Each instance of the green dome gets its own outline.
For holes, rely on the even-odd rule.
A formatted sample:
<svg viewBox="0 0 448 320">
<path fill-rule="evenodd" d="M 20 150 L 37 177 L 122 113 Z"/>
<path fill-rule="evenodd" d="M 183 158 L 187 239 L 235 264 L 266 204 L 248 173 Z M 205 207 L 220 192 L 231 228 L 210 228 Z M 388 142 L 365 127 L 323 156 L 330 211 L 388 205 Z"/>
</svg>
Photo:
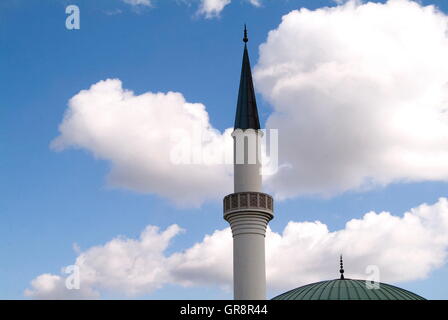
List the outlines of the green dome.
<svg viewBox="0 0 448 320">
<path fill-rule="evenodd" d="M 423 297 L 406 290 L 390 285 L 382 283 L 379 284 L 379 289 L 368 289 L 365 280 L 341 279 L 334 279 L 336 280 L 323 281 L 302 286 L 279 295 L 273 298 L 273 300 L 425 300 Z"/>
</svg>

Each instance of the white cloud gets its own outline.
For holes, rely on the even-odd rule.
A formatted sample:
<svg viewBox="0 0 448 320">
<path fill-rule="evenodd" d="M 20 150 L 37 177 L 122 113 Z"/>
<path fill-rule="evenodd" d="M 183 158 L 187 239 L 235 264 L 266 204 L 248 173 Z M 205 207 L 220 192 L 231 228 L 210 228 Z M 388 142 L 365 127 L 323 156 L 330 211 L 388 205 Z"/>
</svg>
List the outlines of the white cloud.
<svg viewBox="0 0 448 320">
<path fill-rule="evenodd" d="M 265 187 L 279 198 L 310 194 L 330 196 L 350 190 L 364 190 L 397 182 L 448 181 L 448 54 L 448 17 L 431 6 L 424 7 L 408 0 L 392 0 L 384 4 L 349 1 L 337 7 L 313 10 L 301 9 L 284 16 L 278 28 L 270 32 L 267 40 L 260 48 L 260 59 L 254 70 L 256 86 L 267 100 L 273 104 L 274 111 L 267 121 L 267 128 L 279 128 L 279 159 L 281 166 L 279 173 L 266 179 Z M 98 83 L 74 96 L 70 101 L 66 117 L 60 127 L 61 134 L 52 145 L 56 148 L 78 147 L 91 151 L 95 156 L 111 163 L 110 184 L 143 192 L 154 193 L 185 205 L 199 205 L 207 199 L 219 199 L 231 190 L 232 167 L 212 165 L 173 165 L 168 156 L 177 143 L 171 139 L 176 129 L 191 133 L 198 127 L 205 137 L 199 147 L 219 153 L 231 149 L 230 128 L 222 134 L 211 126 L 203 104 L 186 102 L 181 93 L 146 93 L 138 96 L 122 88 L 120 80 L 108 80 Z M 219 8 L 211 2 L 209 8 Z"/>
<path fill-rule="evenodd" d="M 150 0 L 121 0 L 125 3 L 129 4 L 133 6 L 151 6 L 152 4 Z"/>
<path fill-rule="evenodd" d="M 45 274 L 39 276 L 31 282 L 32 289 L 25 290 L 26 296 L 38 299 L 55 299 L 98 298 L 98 290 L 120 293 L 126 296 L 131 296 L 153 291 L 168 282 L 171 277 L 167 264 L 169 259 L 163 254 L 173 237 L 181 233 L 182 229 L 176 225 L 172 225 L 162 232 L 156 226 L 147 226 L 138 239 L 131 239 L 119 236 L 103 245 L 93 247 L 79 254 L 75 263 L 80 269 L 80 290 L 66 290 L 64 278 L 57 275 Z"/>
<path fill-rule="evenodd" d="M 402 217 L 394 216 L 387 212 L 369 212 L 360 219 L 348 221 L 344 229 L 330 232 L 325 224 L 318 222 L 289 222 L 281 234 L 268 230 L 266 239 L 267 277 L 268 285 L 273 293 L 287 290 L 313 281 L 338 278 L 338 254 L 344 253 L 346 276 L 352 278 L 366 278 L 365 269 L 367 265 L 377 265 L 380 269 L 380 282 L 398 282 L 425 278 L 433 270 L 440 267 L 445 263 L 448 246 L 448 199 L 440 198 L 438 202 L 431 205 L 423 204 L 405 213 Z M 132 296 L 150 293 L 167 284 L 186 286 L 216 286 L 229 290 L 232 280 L 232 239 L 230 229 L 218 230 L 187 250 L 169 255 L 165 253 L 172 239 L 182 231 L 176 224 L 161 232 L 157 227 L 148 226 L 137 239 L 119 237 L 103 245 L 91 248 L 80 254 L 74 263 L 80 267 L 81 281 L 81 290 L 76 297 L 96 298 L 99 292 L 106 292 L 124 296 Z M 73 298 L 73 290 L 67 290 L 63 287 L 64 279 L 58 275 L 43 274 L 31 282 L 32 288 L 25 291 L 28 297 L 39 299 L 48 297 L 57 298 Z"/>
<path fill-rule="evenodd" d="M 362 3 L 358 1 L 349 1 L 339 6 L 312 10 L 302 9 L 293 11 L 283 17 L 280 25 L 269 33 L 268 39 L 260 48 L 260 59 L 254 71 L 256 87 L 275 109 L 267 121 L 267 128 L 279 128 L 279 161 L 283 166 L 278 174 L 272 177 L 266 186 L 281 199 L 306 194 L 334 195 L 349 190 L 363 190 L 396 182 L 431 181 L 448 181 L 448 17 L 433 6 L 424 6 L 409 0 L 391 0 L 386 3 Z"/>
<path fill-rule="evenodd" d="M 232 282 L 232 252 L 233 248 L 232 241 L 232 237 L 230 228 L 226 228 L 222 230 L 217 230 L 211 235 L 206 235 L 203 240 L 185 251 L 175 253 L 170 257 L 171 261 L 171 272 L 174 282 L 186 286 L 201 285 L 218 286 L 228 291 Z"/>
<path fill-rule="evenodd" d="M 163 255 L 173 237 L 182 232 L 182 229 L 176 225 L 172 225 L 161 233 L 158 228 L 154 226 L 148 226 L 141 234 L 139 239 L 130 239 L 123 237 L 118 237 L 110 241 L 103 246 L 96 246 L 79 255 L 75 264 L 79 266 L 81 271 L 81 286 L 94 287 L 94 286 L 106 291 L 117 292 L 130 296 L 137 295 L 155 290 L 168 282 L 171 279 L 170 270 L 167 266 L 170 258 Z"/>
<path fill-rule="evenodd" d="M 231 0 L 201 0 L 200 7 L 199 5 L 198 13 L 203 15 L 207 18 L 211 18 L 218 17 L 223 9 L 225 9 L 223 8 L 229 4 L 230 4 Z"/>
<path fill-rule="evenodd" d="M 92 152 L 96 158 L 107 160 L 111 163 L 111 170 L 108 179 L 111 185 L 160 195 L 182 205 L 198 205 L 208 199 L 221 199 L 222 195 L 231 192 L 232 165 L 216 164 L 224 161 L 224 149 L 231 150 L 232 140 L 229 129 L 223 134 L 211 127 L 205 107 L 199 103 L 188 103 L 182 94 L 174 92 L 162 93 L 147 92 L 136 96 L 132 91 L 124 90 L 120 80 L 110 79 L 94 84 L 87 90 L 81 91 L 71 99 L 63 121 L 59 126 L 60 134 L 52 143 L 52 148 L 60 151 L 69 147 L 82 148 Z M 172 156 L 184 152 L 189 157 L 181 163 Z M 187 151 L 179 147 L 184 140 L 189 141 Z M 198 164 L 185 163 L 194 160 L 199 155 Z"/>
<path fill-rule="evenodd" d="M 431 271 L 442 266 L 446 261 L 448 245 L 448 199 L 440 198 L 438 202 L 432 205 L 423 204 L 407 212 L 401 217 L 392 215 L 388 212 L 377 213 L 373 212 L 366 213 L 361 219 L 353 219 L 347 222 L 344 229 L 330 232 L 325 224 L 318 222 L 289 222 L 281 235 L 274 233 L 267 240 L 268 278 L 271 282 L 272 287 L 280 289 L 290 288 L 293 283 L 304 284 L 325 279 L 338 277 L 337 258 L 340 253 L 344 254 L 346 276 L 350 278 L 366 279 L 366 266 L 371 265 L 379 266 L 381 282 L 401 282 L 426 278 Z"/>
<path fill-rule="evenodd" d="M 43 274 L 31 281 L 31 285 L 32 289 L 26 289 L 24 293 L 26 296 L 34 299 L 45 300 L 58 300 L 63 299 L 67 300 L 88 299 L 98 299 L 100 296 L 98 292 L 94 290 L 87 286 L 82 286 L 77 290 L 68 290 L 65 284 L 65 279 L 61 276 L 50 274 Z"/>
<path fill-rule="evenodd" d="M 207 19 L 215 18 L 220 16 L 220 14 L 224 9 L 225 7 L 231 3 L 231 0 L 200 0 L 200 6 L 199 4 L 198 14 L 204 15 Z M 248 2 L 254 6 L 259 7 L 261 6 L 261 0 L 247 0 Z"/>
</svg>

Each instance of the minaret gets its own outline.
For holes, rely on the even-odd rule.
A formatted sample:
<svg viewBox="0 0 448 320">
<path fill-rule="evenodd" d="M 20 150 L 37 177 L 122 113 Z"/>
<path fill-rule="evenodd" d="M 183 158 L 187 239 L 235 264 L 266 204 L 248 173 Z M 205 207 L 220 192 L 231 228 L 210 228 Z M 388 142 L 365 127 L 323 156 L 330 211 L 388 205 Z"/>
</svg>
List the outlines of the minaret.
<svg viewBox="0 0 448 320">
<path fill-rule="evenodd" d="M 273 200 L 271 196 L 261 192 L 262 179 L 261 172 L 261 154 L 260 149 L 262 133 L 260 126 L 255 96 L 247 47 L 247 31 L 245 25 L 244 34 L 244 50 L 234 130 L 232 134 L 234 141 L 234 193 L 226 196 L 224 200 L 224 219 L 230 223 L 233 236 L 233 266 L 234 288 L 234 300 L 261 300 L 266 299 L 265 243 L 265 236 L 267 224 L 273 217 Z"/>
</svg>

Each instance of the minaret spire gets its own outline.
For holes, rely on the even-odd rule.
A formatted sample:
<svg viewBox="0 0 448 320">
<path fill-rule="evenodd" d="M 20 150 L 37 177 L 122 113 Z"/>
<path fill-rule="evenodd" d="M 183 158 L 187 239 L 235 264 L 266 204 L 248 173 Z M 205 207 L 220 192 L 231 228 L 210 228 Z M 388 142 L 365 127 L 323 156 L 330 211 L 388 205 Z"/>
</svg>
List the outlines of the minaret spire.
<svg viewBox="0 0 448 320">
<path fill-rule="evenodd" d="M 244 35 L 243 42 L 246 43 L 248 42 L 247 32 L 246 25 L 245 23 L 244 25 Z"/>
<path fill-rule="evenodd" d="M 342 280 L 346 279 L 344 277 L 343 261 L 342 253 L 340 256 L 340 269 L 339 271 L 341 275 L 340 278 Z"/>
<path fill-rule="evenodd" d="M 242 65 L 239 89 L 234 129 L 253 129 L 257 130 L 260 129 L 260 125 L 254 89 L 248 52 L 247 47 L 248 38 L 247 37 L 247 29 L 245 24 L 244 29 L 244 35 L 243 42 L 245 43 L 244 48 Z"/>
</svg>

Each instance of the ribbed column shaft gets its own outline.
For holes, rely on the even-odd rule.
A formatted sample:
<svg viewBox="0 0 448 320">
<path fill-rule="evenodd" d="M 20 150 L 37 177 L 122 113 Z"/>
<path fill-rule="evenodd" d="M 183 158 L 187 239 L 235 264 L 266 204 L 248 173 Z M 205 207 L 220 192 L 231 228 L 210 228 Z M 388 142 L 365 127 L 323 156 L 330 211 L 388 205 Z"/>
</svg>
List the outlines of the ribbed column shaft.
<svg viewBox="0 0 448 320">
<path fill-rule="evenodd" d="M 234 286 L 234 300 L 266 300 L 265 258 L 265 235 L 268 222 L 272 217 L 272 215 L 259 212 L 242 211 L 233 213 L 226 216 L 226 219 L 230 224 L 233 236 Z"/>
</svg>

